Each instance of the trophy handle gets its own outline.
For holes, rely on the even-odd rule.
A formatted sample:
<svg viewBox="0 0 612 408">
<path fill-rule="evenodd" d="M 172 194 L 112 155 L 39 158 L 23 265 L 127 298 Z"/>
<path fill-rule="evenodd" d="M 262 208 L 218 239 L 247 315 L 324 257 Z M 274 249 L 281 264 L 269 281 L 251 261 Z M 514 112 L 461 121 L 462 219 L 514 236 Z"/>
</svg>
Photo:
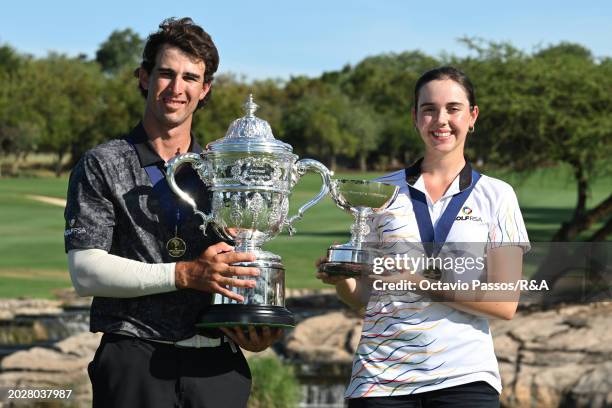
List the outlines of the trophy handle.
<svg viewBox="0 0 612 408">
<path fill-rule="evenodd" d="M 291 177 L 291 189 L 307 171 L 311 170 L 320 174 L 323 184 L 321 189 L 315 197 L 300 207 L 297 214 L 287 219 L 286 224 L 290 235 L 293 235 L 296 231 L 293 224 L 303 217 L 304 212 L 324 198 L 329 191 L 330 181 L 330 177 L 334 174 L 328 168 L 318 161 L 311 159 L 302 159 L 294 164 Z"/>
<path fill-rule="evenodd" d="M 330 195 L 335 204 L 341 209 L 349 212 L 354 213 L 355 210 L 349 205 L 342 195 L 338 191 L 339 187 L 338 184 L 338 180 L 334 179 L 330 179 Z"/>
<path fill-rule="evenodd" d="M 193 153 L 185 153 L 171 159 L 166 165 L 166 180 L 171 190 L 192 207 L 194 214 L 200 216 L 203 221 L 202 225 L 199 227 L 205 236 L 208 223 L 212 221 L 213 217 L 198 210 L 195 202 L 189 194 L 180 189 L 175 180 L 175 174 L 182 165 L 189 163 L 196 171 L 205 184 L 208 184 L 209 179 L 204 161 L 199 154 Z"/>
</svg>

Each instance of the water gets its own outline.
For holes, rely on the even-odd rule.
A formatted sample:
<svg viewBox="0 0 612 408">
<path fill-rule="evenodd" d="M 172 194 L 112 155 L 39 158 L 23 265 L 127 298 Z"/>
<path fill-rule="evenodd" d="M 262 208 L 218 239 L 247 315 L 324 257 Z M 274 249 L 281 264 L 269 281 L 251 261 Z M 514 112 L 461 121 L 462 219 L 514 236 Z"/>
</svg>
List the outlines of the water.
<svg viewBox="0 0 612 408">
<path fill-rule="evenodd" d="M 303 399 L 299 405 L 300 408 L 341 408 L 345 407 L 344 396 L 345 386 L 344 381 L 341 383 L 330 384 L 312 383 L 304 383 L 304 378 L 298 378 L 302 384 L 303 395 Z"/>
<path fill-rule="evenodd" d="M 7 355 L 17 351 L 24 350 L 36 346 L 47 346 L 71 336 L 89 330 L 89 311 L 85 308 L 71 308 L 58 315 L 16 316 L 11 320 L 0 321 L 0 360 Z"/>
</svg>

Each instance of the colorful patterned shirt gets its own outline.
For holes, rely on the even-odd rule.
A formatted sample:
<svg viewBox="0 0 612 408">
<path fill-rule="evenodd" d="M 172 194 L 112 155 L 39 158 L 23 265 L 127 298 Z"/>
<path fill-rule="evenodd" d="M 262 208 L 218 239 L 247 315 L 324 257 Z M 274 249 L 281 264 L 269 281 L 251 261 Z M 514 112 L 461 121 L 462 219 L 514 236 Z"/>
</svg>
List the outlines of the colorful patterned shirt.
<svg viewBox="0 0 612 408">
<path fill-rule="evenodd" d="M 375 291 L 371 293 L 367 306 L 360 342 L 354 358 L 351 379 L 345 394 L 347 398 L 393 396 L 425 392 L 483 380 L 501 393 L 501 381 L 487 319 L 460 311 L 414 291 Z M 447 238 L 446 243 L 464 243 L 474 252 L 485 252 L 487 248 L 503 245 L 519 245 L 526 251 L 530 248 L 528 238 L 516 196 L 511 186 L 502 181 L 482 175 L 457 215 Z M 420 235 L 407 184 L 425 194 L 432 223 L 434 228 L 453 196 L 472 185 L 472 168 L 467 164 L 442 197 L 434 204 L 428 196 L 420 172 L 420 161 L 411 167 L 380 177 L 377 181 L 399 186 L 399 193 L 394 201 L 372 220 L 369 240 L 380 242 L 388 255 L 410 252 L 422 252 Z M 470 274 L 452 273 L 454 279 L 470 280 L 484 271 L 477 268 Z"/>
</svg>

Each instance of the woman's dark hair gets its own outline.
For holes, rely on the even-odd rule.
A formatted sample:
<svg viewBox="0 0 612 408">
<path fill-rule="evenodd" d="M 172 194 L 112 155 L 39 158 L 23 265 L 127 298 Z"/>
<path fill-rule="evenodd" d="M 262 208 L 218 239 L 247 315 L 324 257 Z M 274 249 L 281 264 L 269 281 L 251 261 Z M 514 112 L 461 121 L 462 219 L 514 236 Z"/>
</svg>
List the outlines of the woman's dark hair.
<svg viewBox="0 0 612 408">
<path fill-rule="evenodd" d="M 143 59 L 140 66 L 150 75 L 155 65 L 158 52 L 165 45 L 170 45 L 178 48 L 187 54 L 203 61 L 205 65 L 204 83 L 211 83 L 219 64 L 219 57 L 217 49 L 209 34 L 193 22 L 191 18 L 186 17 L 180 19 L 170 18 L 163 21 L 159 26 L 159 30 L 149 35 L 147 39 L 143 53 Z M 210 90 L 205 98 L 199 102 L 197 108 L 202 107 L 208 100 L 211 94 Z M 146 99 L 148 93 L 139 83 L 139 87 L 142 94 Z M 138 69 L 134 73 L 138 75 Z"/>
<path fill-rule="evenodd" d="M 443 66 L 441 67 L 435 68 L 424 73 L 416 82 L 414 90 L 414 98 L 415 110 L 418 110 L 418 100 L 420 91 L 423 86 L 429 82 L 436 80 L 442 80 L 449 79 L 454 81 L 460 85 L 466 92 L 470 106 L 471 111 L 476 104 L 476 99 L 473 84 L 464 72 L 452 66 Z"/>
</svg>

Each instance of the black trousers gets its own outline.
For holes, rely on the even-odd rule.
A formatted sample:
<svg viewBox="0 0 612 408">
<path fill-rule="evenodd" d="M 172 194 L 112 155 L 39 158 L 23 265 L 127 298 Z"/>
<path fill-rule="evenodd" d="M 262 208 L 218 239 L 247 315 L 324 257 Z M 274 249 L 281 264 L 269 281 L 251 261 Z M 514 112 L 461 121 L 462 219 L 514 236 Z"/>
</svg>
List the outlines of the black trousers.
<svg viewBox="0 0 612 408">
<path fill-rule="evenodd" d="M 105 334 L 88 370 L 93 389 L 93 408 L 100 408 L 157 408 L 168 407 L 187 408 L 242 408 L 246 406 L 251 386 L 251 375 L 246 361 L 240 350 L 234 354 L 227 342 L 218 347 L 204 348 L 178 348 L 173 345 L 152 342 L 115 334 Z"/>
<path fill-rule="evenodd" d="M 481 381 L 418 394 L 383 397 L 367 397 L 363 398 L 349 399 L 348 408 L 497 408 L 500 406 L 499 399 L 499 395 L 495 389 L 485 382 Z"/>
</svg>

